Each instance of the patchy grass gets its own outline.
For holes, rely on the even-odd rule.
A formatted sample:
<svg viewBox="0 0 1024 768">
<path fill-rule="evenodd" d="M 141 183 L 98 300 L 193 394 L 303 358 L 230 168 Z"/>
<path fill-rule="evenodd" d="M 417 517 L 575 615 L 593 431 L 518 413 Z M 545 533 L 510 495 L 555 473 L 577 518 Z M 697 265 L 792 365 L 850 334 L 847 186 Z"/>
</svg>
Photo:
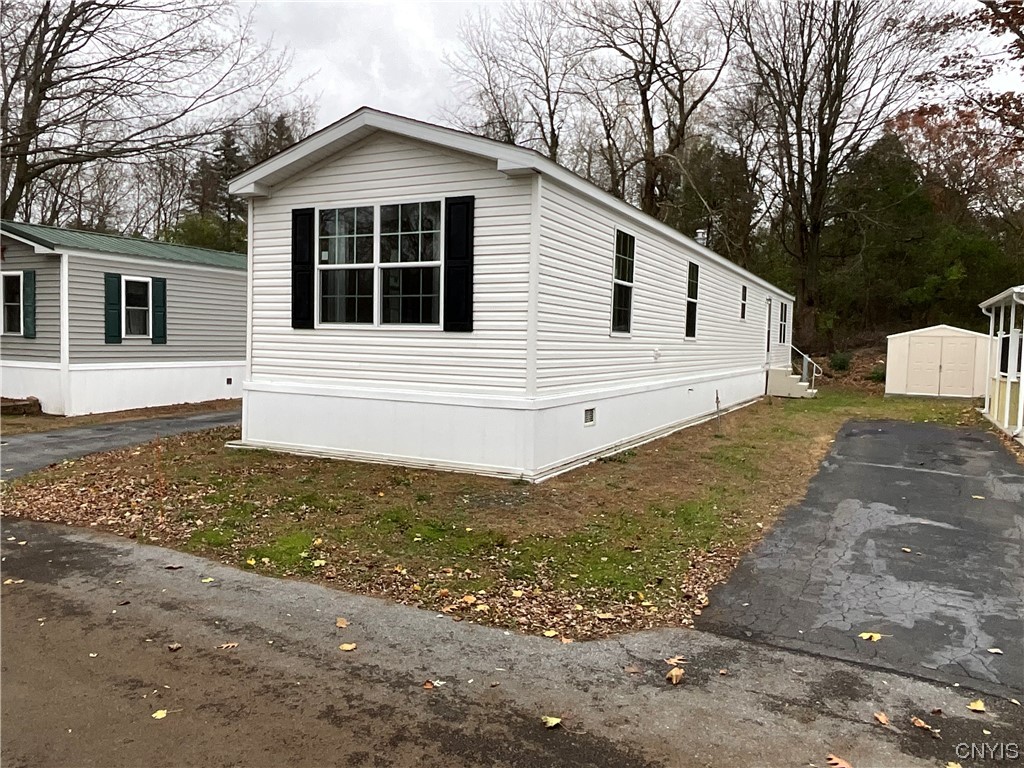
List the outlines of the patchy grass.
<svg viewBox="0 0 1024 768">
<path fill-rule="evenodd" d="M 763 402 L 724 417 L 721 435 L 711 423 L 688 429 L 536 485 L 492 478 L 223 448 L 236 435 L 230 428 L 165 439 L 151 445 L 66 463 L 15 482 L 3 494 L 7 514 L 93 525 L 167 546 L 175 546 L 269 574 L 313 579 L 451 613 L 453 617 L 536 631 L 554 628 L 569 637 L 589 637 L 630 628 L 689 623 L 712 585 L 722 580 L 786 505 L 799 500 L 840 425 L 850 418 L 877 418 L 975 425 L 979 421 L 969 402 L 882 398 L 867 391 L 823 390 L 817 399 Z"/>
<path fill-rule="evenodd" d="M 121 411 L 72 417 L 57 416 L 48 414 L 20 415 L 5 415 L 0 418 L 0 434 L 12 435 L 41 432 L 72 427 L 91 426 L 143 419 L 191 415 L 197 413 L 236 409 L 240 407 L 240 400 L 222 399 L 213 401 Z"/>
</svg>

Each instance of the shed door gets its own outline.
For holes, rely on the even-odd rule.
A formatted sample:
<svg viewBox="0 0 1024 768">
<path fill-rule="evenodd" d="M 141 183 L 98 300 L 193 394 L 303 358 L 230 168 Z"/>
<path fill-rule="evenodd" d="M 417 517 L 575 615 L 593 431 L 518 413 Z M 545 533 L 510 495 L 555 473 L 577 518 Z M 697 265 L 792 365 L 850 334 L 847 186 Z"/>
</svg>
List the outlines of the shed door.
<svg viewBox="0 0 1024 768">
<path fill-rule="evenodd" d="M 972 396 L 975 371 L 975 342 L 974 338 L 944 337 L 941 341 L 941 364 L 939 394 L 946 396 Z"/>
<path fill-rule="evenodd" d="M 940 361 L 942 349 L 942 337 L 926 337 L 911 337 L 909 341 L 907 389 L 907 394 L 938 394 L 940 383 Z"/>
</svg>

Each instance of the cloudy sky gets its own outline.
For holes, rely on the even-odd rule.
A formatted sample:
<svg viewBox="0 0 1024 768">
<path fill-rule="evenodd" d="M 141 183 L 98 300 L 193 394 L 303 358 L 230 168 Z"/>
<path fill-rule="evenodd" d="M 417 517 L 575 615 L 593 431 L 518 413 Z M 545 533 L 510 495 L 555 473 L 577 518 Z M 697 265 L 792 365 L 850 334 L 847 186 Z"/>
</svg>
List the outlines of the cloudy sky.
<svg viewBox="0 0 1024 768">
<path fill-rule="evenodd" d="M 499 0 L 487 2 L 464 0 L 402 0 L 386 2 L 351 2 L 335 0 L 261 0 L 254 5 L 257 34 L 294 50 L 294 75 L 312 77 L 303 90 L 319 98 L 318 127 L 329 124 L 363 104 L 425 120 L 436 120 L 442 107 L 452 102 L 451 79 L 444 61 L 445 52 L 458 48 L 457 27 L 461 18 Z"/>
</svg>

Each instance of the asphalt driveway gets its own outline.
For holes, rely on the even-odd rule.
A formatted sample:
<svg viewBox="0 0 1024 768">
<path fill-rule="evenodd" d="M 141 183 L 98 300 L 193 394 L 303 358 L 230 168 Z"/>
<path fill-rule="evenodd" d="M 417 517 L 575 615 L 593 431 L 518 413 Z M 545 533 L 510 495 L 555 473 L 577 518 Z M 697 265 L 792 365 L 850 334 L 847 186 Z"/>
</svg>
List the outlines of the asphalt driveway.
<svg viewBox="0 0 1024 768">
<path fill-rule="evenodd" d="M 842 429 L 802 503 L 787 510 L 764 540 L 746 557 L 728 582 L 711 593 L 711 604 L 698 623 L 699 628 L 781 647 L 864 663 L 936 680 L 1005 694 L 1024 690 L 1024 470 L 992 433 L 948 427 L 883 421 L 848 423 Z M 857 637 L 863 631 L 883 635 L 877 642 Z"/>
<path fill-rule="evenodd" d="M 91 426 L 66 428 L 45 432 L 6 436 L 0 438 L 0 480 L 11 479 L 62 461 L 79 458 L 92 453 L 110 451 L 141 444 L 163 437 L 241 423 L 240 409 L 193 414 L 187 416 L 144 419 Z"/>
</svg>

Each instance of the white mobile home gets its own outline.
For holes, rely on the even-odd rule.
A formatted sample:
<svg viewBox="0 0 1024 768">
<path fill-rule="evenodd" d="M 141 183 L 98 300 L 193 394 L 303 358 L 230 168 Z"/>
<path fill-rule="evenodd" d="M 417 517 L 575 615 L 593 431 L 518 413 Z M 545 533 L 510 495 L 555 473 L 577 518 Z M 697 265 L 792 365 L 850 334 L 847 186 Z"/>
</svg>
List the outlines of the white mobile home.
<svg viewBox="0 0 1024 768">
<path fill-rule="evenodd" d="M 249 368 L 244 385 L 242 445 L 540 480 L 590 459 L 706 419 L 717 410 L 748 404 L 765 394 L 769 380 L 790 394 L 792 296 L 530 150 L 363 108 L 234 179 L 229 189 L 249 200 Z"/>
<path fill-rule="evenodd" d="M 2 276 L 3 332 L 0 338 L 0 368 L 4 398 L 37 397 L 44 412 L 67 416 L 238 397 L 245 368 L 246 256 L 239 254 L 69 229 L 3 221 L 0 225 L 2 244 Z"/>
</svg>

